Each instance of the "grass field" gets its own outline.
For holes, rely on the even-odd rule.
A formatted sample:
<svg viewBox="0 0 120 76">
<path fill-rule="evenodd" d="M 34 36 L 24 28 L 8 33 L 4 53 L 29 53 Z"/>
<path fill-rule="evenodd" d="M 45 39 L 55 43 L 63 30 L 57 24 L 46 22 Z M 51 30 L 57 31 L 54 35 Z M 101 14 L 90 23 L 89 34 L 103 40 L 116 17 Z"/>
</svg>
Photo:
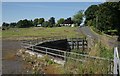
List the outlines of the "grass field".
<svg viewBox="0 0 120 76">
<path fill-rule="evenodd" d="M 57 27 L 49 28 L 37 27 L 34 27 L 30 28 L 11 28 L 7 30 L 2 31 L 2 38 L 5 39 L 14 39 L 12 40 L 16 39 L 20 38 L 18 39 L 27 38 L 28 39 L 34 37 L 32 38 L 36 37 L 39 37 L 43 38 L 48 37 L 61 36 L 74 37 L 78 36 L 76 37 L 83 37 L 82 33 L 78 32 L 80 33 L 77 32 L 78 27 Z"/>
</svg>

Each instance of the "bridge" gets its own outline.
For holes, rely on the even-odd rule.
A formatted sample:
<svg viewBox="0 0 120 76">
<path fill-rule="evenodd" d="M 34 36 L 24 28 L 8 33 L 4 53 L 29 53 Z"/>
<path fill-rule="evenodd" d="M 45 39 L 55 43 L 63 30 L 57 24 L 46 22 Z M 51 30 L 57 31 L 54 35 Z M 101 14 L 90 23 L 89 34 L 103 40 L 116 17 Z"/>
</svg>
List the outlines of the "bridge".
<svg viewBox="0 0 120 76">
<path fill-rule="evenodd" d="M 36 45 L 41 44 L 47 42 L 52 42 L 60 40 L 60 39 L 67 39 L 65 38 L 61 38 L 59 39 L 60 38 L 56 39 L 45 40 L 44 42 L 44 40 L 40 40 L 38 39 L 34 41 L 23 41 L 22 43 L 22 47 L 26 49 L 35 53 L 36 52 L 39 54 L 46 54 L 53 57 L 53 58 L 55 61 L 59 61 L 60 60 L 55 60 L 57 58 L 62 59 L 62 62 L 59 62 L 59 63 L 64 65 L 66 61 L 68 58 L 73 60 L 83 62 L 83 63 L 87 61 L 87 59 L 93 59 L 93 60 L 95 59 L 104 61 L 108 61 L 110 63 L 109 66 L 108 73 L 111 74 L 119 75 L 120 73 L 120 61 L 118 52 L 118 48 L 116 46 L 114 49 L 114 59 L 110 59 L 99 57 L 94 56 L 90 56 L 86 54 L 82 54 L 74 52 L 62 50 L 56 49 L 51 48 L 42 46 L 38 46 Z M 75 38 L 73 39 L 68 39 L 68 43 L 70 43 L 70 46 L 72 49 L 76 48 L 80 49 L 77 47 L 81 47 L 83 48 L 87 47 L 87 41 L 85 40 L 83 40 L 79 38 L 75 39 Z M 74 55 L 74 57 L 72 57 L 69 55 Z M 37 55 L 36 53 L 35 55 Z"/>
</svg>

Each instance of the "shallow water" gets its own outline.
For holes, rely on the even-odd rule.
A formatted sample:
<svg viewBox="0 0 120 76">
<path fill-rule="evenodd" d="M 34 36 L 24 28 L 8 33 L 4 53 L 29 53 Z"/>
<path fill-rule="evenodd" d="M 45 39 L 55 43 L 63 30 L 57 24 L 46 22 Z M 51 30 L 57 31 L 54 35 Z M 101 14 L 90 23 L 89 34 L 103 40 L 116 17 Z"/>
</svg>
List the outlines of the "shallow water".
<svg viewBox="0 0 120 76">
<path fill-rule="evenodd" d="M 15 55 L 17 51 L 18 50 L 22 47 L 20 47 L 20 42 L 19 41 L 15 41 L 3 40 L 2 42 L 2 73 L 5 74 L 19 74 L 23 73 L 23 69 L 22 65 L 23 65 L 22 59 L 16 56 Z M 9 55 L 11 56 L 13 53 L 14 56 L 13 57 L 15 58 L 11 59 L 13 58 L 9 59 L 9 58 L 8 54 Z M 3 59 L 3 58 L 7 57 L 8 55 L 8 59 Z"/>
</svg>

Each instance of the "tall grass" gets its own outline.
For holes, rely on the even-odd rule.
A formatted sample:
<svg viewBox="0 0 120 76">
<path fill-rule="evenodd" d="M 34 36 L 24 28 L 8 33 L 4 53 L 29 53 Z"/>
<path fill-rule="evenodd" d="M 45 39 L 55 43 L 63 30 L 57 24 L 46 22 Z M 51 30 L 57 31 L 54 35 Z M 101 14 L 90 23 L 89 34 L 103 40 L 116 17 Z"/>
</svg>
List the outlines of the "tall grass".
<svg viewBox="0 0 120 76">
<path fill-rule="evenodd" d="M 109 49 L 100 43 L 97 45 L 99 45 L 100 57 L 108 58 L 109 59 L 113 59 L 113 54 L 114 56 L 113 51 L 113 49 Z"/>
<path fill-rule="evenodd" d="M 84 60 L 87 62 L 81 62 L 74 60 L 68 58 L 66 63 L 65 66 L 65 72 L 69 74 L 108 74 L 112 73 L 111 68 L 112 68 L 111 65 L 113 65 L 113 62 L 105 60 L 93 59 L 92 59 L 88 57 L 89 58 L 83 57 L 81 56 L 76 58 L 76 56 L 71 54 L 71 55 L 68 56 L 72 57 L 78 59 L 78 58 L 82 60 Z M 101 42 L 98 42 L 94 45 L 96 46 L 93 46 L 88 54 L 94 56 L 105 58 L 109 59 L 113 59 L 113 52 L 112 50 L 114 49 L 109 49 L 104 46 Z M 83 51 L 79 52 L 78 50 L 73 50 L 73 52 L 81 53 Z"/>
</svg>

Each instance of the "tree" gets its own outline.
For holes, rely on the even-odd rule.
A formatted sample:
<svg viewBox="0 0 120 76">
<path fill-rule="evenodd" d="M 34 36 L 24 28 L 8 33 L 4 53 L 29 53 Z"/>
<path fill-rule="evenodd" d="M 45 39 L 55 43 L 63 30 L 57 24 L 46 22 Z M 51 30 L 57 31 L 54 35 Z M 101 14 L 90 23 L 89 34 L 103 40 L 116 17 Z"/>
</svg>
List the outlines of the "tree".
<svg viewBox="0 0 120 76">
<path fill-rule="evenodd" d="M 115 28 L 116 23 L 118 23 L 117 15 L 114 13 L 115 12 L 114 8 L 112 11 L 111 9 L 104 6 L 100 6 L 99 8 L 100 8 L 98 12 L 97 13 L 98 19 L 97 28 L 101 31 L 107 32 L 109 30 L 114 30 Z M 114 12 L 113 11 L 114 9 Z"/>
<path fill-rule="evenodd" d="M 62 24 L 64 22 L 64 18 L 60 18 L 57 22 L 56 27 L 59 27 L 61 23 Z"/>
<path fill-rule="evenodd" d="M 39 20 L 38 18 L 38 24 L 41 24 L 45 21 L 44 18 L 40 18 Z"/>
<path fill-rule="evenodd" d="M 89 20 L 94 20 L 96 17 L 96 12 L 98 11 L 99 7 L 96 5 L 91 5 L 90 8 L 89 6 L 85 12 L 85 15 L 86 19 L 85 23 L 86 25 Z"/>
<path fill-rule="evenodd" d="M 7 23 L 3 22 L 2 26 L 4 27 L 8 27 L 10 25 Z"/>
<path fill-rule="evenodd" d="M 17 22 L 17 27 L 19 28 L 23 27 L 23 25 L 22 20 L 21 20 Z"/>
<path fill-rule="evenodd" d="M 62 24 L 64 22 L 64 18 L 60 18 L 57 22 L 57 24 Z"/>
<path fill-rule="evenodd" d="M 42 23 L 42 26 L 45 27 L 49 27 L 50 26 L 50 22 L 46 21 Z"/>
<path fill-rule="evenodd" d="M 18 21 L 17 26 L 19 28 L 26 28 L 34 26 L 32 22 L 31 21 L 31 20 L 24 19 L 26 20 L 22 20 Z"/>
<path fill-rule="evenodd" d="M 98 30 L 105 33 L 108 33 L 109 30 L 117 30 L 118 32 L 119 37 L 120 35 L 119 31 L 120 33 L 120 14 L 119 16 L 120 10 L 120 2 L 107 2 L 97 5 L 92 5 L 89 7 L 88 8 L 85 12 L 86 20 L 85 22 L 87 25 L 89 21 L 89 24 L 96 28 Z"/>
<path fill-rule="evenodd" d="M 10 23 L 10 27 L 14 28 L 15 26 L 16 28 L 17 23 L 13 22 L 15 23 Z"/>
<path fill-rule="evenodd" d="M 81 24 L 83 16 L 83 11 L 79 11 L 78 13 L 73 16 L 73 22 L 79 26 Z"/>
<path fill-rule="evenodd" d="M 55 19 L 56 18 L 52 17 L 49 19 L 50 27 L 53 27 L 55 24 Z"/>
<path fill-rule="evenodd" d="M 88 20 L 92 19 L 96 17 L 95 15 L 96 11 L 98 11 L 99 8 L 98 5 L 91 5 L 90 8 L 89 6 L 85 12 L 86 19 Z"/>
<path fill-rule="evenodd" d="M 32 20 L 28 20 L 28 27 L 33 27 L 34 25 Z"/>
<path fill-rule="evenodd" d="M 39 20 L 37 17 L 36 20 L 35 18 L 33 22 L 34 26 L 36 26 L 38 25 L 38 20 Z"/>
<path fill-rule="evenodd" d="M 4 22 L 3 22 L 2 26 L 2 30 L 9 29 L 9 24 Z"/>
</svg>

